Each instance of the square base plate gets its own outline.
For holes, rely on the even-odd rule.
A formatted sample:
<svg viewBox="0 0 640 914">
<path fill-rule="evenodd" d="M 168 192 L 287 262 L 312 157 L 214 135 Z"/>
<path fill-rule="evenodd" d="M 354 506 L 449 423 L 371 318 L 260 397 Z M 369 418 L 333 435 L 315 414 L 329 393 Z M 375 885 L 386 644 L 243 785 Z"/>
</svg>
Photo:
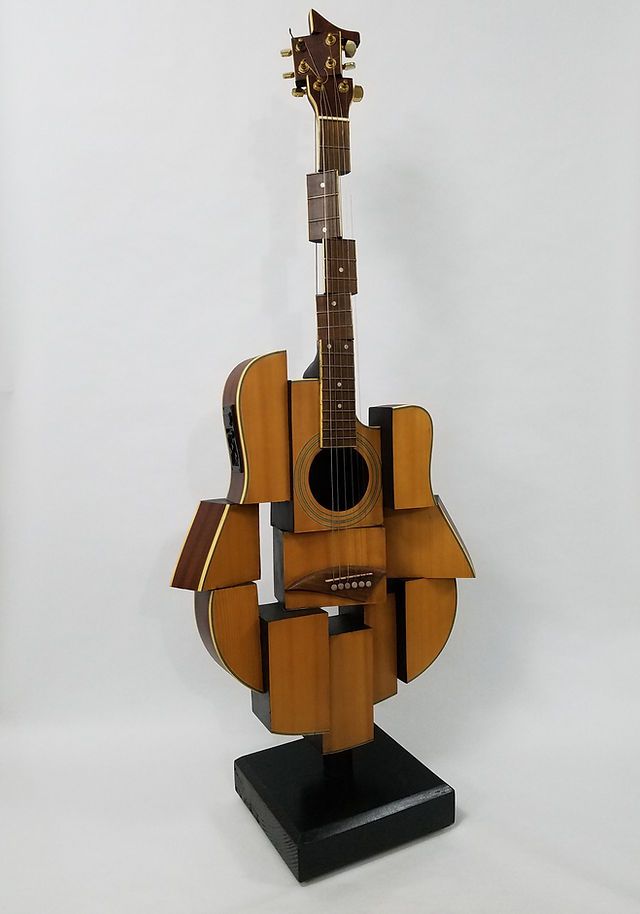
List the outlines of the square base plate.
<svg viewBox="0 0 640 914">
<path fill-rule="evenodd" d="M 298 880 L 302 882 L 453 824 L 455 817 L 455 795 L 453 789 L 379 728 L 375 727 L 374 741 L 351 750 L 351 769 L 333 776 L 330 756 L 325 766 L 321 753 L 305 738 L 240 757 L 234 764 L 236 790 Z"/>
</svg>

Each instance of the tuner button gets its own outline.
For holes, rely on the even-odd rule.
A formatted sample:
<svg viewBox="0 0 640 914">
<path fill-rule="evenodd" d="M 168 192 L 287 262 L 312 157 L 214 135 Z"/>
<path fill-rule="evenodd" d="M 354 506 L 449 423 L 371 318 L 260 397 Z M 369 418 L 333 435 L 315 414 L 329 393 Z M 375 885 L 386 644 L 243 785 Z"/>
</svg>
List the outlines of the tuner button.
<svg viewBox="0 0 640 914">
<path fill-rule="evenodd" d="M 350 58 L 354 57 L 357 50 L 357 44 L 352 40 L 350 39 L 345 42 L 344 47 L 344 52 L 346 57 Z"/>
<path fill-rule="evenodd" d="M 286 72 L 282 74 L 284 80 L 285 79 L 291 79 L 295 78 L 295 72 Z"/>
<path fill-rule="evenodd" d="M 353 102 L 361 102 L 364 96 L 364 91 L 363 87 L 358 85 L 354 85 L 353 90 L 353 94 L 352 98 Z"/>
<path fill-rule="evenodd" d="M 306 94 L 306 89 L 302 88 L 293 88 L 292 91 L 292 96 L 297 97 L 304 97 Z"/>
<path fill-rule="evenodd" d="M 348 70 L 357 68 L 356 67 L 356 63 L 353 61 L 348 61 L 343 64 L 343 70 Z"/>
<path fill-rule="evenodd" d="M 292 52 L 291 48 L 286 48 L 281 50 L 280 51 L 280 56 L 284 58 L 292 56 Z"/>
</svg>

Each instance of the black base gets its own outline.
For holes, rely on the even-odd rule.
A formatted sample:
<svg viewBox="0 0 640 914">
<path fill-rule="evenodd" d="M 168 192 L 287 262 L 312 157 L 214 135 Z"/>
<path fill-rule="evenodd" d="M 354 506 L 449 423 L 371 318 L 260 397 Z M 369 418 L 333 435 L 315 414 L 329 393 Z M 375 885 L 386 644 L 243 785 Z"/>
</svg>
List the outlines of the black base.
<svg viewBox="0 0 640 914">
<path fill-rule="evenodd" d="M 350 751 L 348 765 L 341 764 L 338 757 L 323 757 L 308 740 L 302 739 L 247 755 L 234 761 L 236 790 L 299 881 L 305 881 L 450 825 L 455 819 L 455 791 L 377 726 L 374 741 Z"/>
</svg>

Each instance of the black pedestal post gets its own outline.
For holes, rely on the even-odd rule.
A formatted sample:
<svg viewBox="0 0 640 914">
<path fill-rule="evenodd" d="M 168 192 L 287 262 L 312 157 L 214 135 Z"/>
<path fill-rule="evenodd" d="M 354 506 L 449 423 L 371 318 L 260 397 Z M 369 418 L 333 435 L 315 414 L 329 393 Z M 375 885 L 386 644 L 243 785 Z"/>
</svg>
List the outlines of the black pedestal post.
<svg viewBox="0 0 640 914">
<path fill-rule="evenodd" d="M 242 757 L 234 761 L 236 790 L 298 880 L 302 882 L 450 825 L 455 820 L 455 795 L 453 789 L 376 726 L 374 740 L 332 759 L 321 755 L 307 740 L 301 739 Z"/>
</svg>

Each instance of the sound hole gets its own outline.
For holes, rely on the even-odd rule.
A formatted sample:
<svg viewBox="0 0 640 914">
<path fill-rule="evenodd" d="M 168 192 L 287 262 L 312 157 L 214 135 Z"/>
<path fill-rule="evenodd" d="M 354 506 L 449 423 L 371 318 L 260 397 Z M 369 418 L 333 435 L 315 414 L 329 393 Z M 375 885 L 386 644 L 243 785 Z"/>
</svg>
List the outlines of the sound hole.
<svg viewBox="0 0 640 914">
<path fill-rule="evenodd" d="M 313 459 L 309 472 L 309 487 L 316 501 L 325 509 L 336 512 L 349 510 L 359 503 L 365 494 L 369 481 L 369 471 L 365 458 L 354 448 L 323 448 Z"/>
</svg>

